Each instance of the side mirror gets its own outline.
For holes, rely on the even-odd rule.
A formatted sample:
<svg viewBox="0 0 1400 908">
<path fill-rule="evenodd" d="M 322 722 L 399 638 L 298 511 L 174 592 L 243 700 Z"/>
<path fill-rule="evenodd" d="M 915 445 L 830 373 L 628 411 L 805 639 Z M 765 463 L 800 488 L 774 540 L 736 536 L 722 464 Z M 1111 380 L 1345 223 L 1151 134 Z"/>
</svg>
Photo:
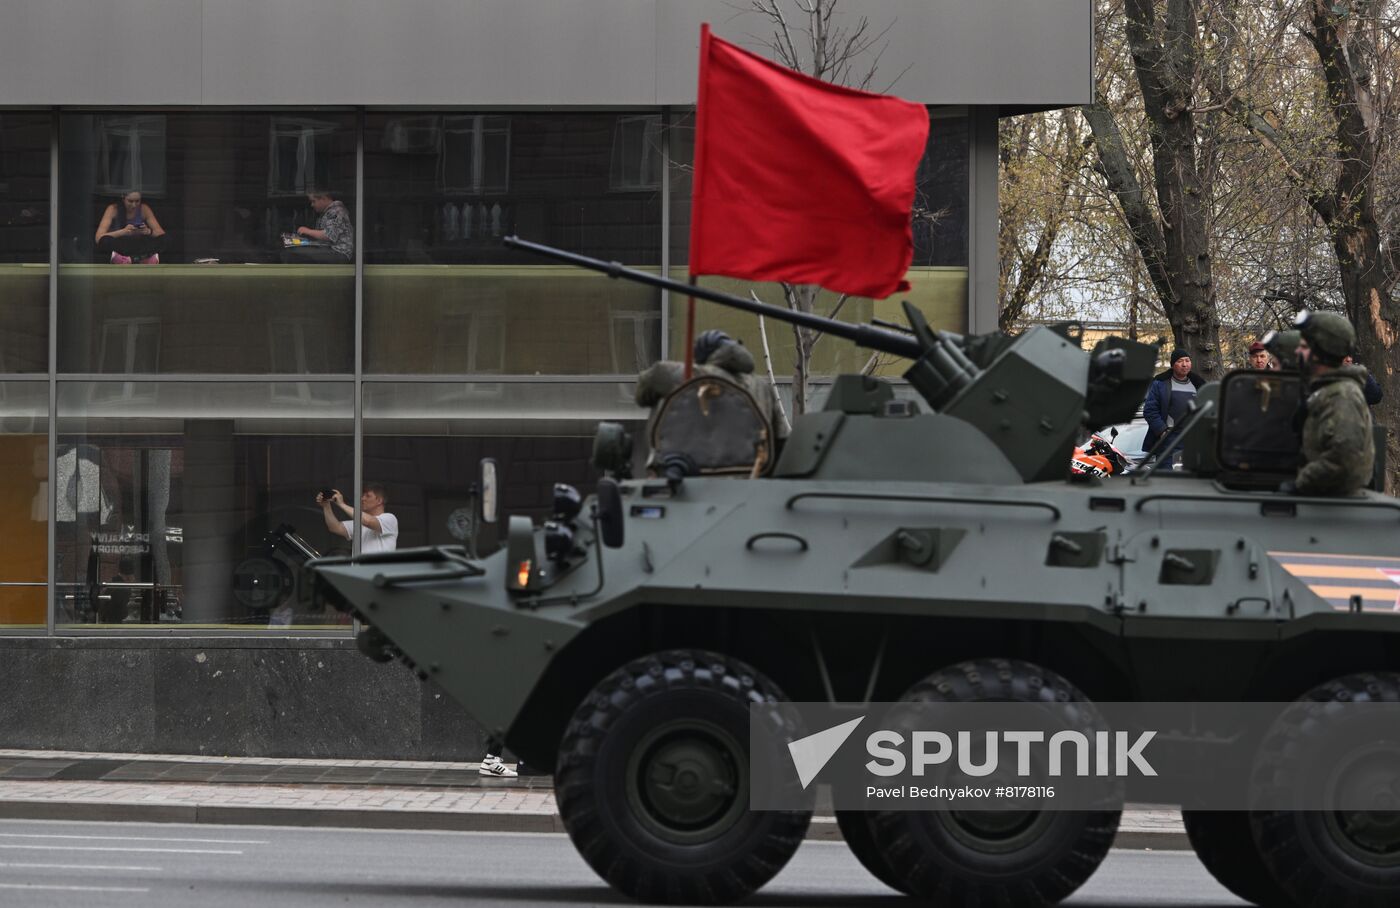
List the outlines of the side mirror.
<svg viewBox="0 0 1400 908">
<path fill-rule="evenodd" d="M 1115 441 L 1119 434 L 1119 430 L 1115 427 L 1111 427 L 1110 432 L 1110 439 Z"/>
<path fill-rule="evenodd" d="M 480 463 L 480 489 L 481 519 L 483 523 L 493 524 L 498 521 L 498 488 L 497 465 L 495 460 L 491 458 L 484 458 Z"/>
<path fill-rule="evenodd" d="M 610 548 L 620 548 L 624 543 L 624 524 L 623 505 L 620 487 L 615 479 L 604 478 L 599 481 L 596 489 L 599 526 L 603 544 Z"/>
</svg>

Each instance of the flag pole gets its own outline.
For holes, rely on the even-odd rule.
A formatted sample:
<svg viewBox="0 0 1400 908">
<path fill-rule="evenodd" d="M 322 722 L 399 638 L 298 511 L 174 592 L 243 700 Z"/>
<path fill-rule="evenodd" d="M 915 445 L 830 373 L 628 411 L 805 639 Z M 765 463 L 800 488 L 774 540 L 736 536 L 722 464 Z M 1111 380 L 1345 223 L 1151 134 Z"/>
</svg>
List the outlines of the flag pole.
<svg viewBox="0 0 1400 908">
<path fill-rule="evenodd" d="M 684 360 L 684 380 L 688 380 L 692 377 L 693 371 L 695 328 L 695 296 L 687 296 L 687 306 L 686 329 Z M 696 275 L 690 271 L 688 278 L 688 284 L 692 287 L 696 286 Z"/>
</svg>

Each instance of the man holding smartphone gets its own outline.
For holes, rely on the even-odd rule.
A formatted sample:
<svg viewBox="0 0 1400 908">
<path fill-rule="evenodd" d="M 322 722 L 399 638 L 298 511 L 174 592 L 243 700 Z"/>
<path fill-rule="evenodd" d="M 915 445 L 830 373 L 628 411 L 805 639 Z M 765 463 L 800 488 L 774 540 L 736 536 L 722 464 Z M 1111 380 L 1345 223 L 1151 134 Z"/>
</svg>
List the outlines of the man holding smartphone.
<svg viewBox="0 0 1400 908">
<path fill-rule="evenodd" d="M 386 499 L 384 485 L 377 483 L 366 483 L 361 496 L 361 554 L 395 551 L 399 532 L 397 518 L 386 510 Z M 347 504 L 338 490 L 328 489 L 317 493 L 316 501 L 322 508 L 327 529 L 333 534 L 351 541 L 354 509 Z M 337 510 L 352 519 L 340 519 L 337 515 Z"/>
</svg>

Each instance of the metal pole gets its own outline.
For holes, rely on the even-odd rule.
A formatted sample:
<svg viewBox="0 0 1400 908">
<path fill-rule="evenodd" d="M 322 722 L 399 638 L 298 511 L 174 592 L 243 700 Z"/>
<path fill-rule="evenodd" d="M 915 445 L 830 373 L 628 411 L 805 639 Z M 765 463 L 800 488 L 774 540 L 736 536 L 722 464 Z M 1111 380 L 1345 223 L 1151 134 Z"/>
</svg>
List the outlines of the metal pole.
<svg viewBox="0 0 1400 908">
<path fill-rule="evenodd" d="M 356 210 L 355 218 L 354 268 L 354 348 L 353 433 L 353 483 L 354 509 L 352 521 L 351 548 L 352 558 L 361 554 L 361 491 L 364 482 L 363 465 L 363 284 L 364 271 L 363 252 L 365 226 L 364 173 L 364 109 L 358 111 L 355 189 Z"/>
<path fill-rule="evenodd" d="M 55 633 L 57 601 L 56 578 L 56 557 L 57 447 L 57 368 L 59 240 L 59 113 L 54 109 L 51 114 L 50 149 L 49 259 L 50 275 L 49 285 L 48 362 L 47 468 L 48 481 L 47 509 L 47 536 L 46 633 L 51 636 Z"/>
<path fill-rule="evenodd" d="M 684 357 L 684 377 L 687 381 L 692 377 L 694 361 L 695 319 L 695 298 L 690 294 L 687 298 L 687 310 L 686 333 Z M 692 288 L 697 285 L 695 273 L 689 272 L 688 283 Z"/>
</svg>

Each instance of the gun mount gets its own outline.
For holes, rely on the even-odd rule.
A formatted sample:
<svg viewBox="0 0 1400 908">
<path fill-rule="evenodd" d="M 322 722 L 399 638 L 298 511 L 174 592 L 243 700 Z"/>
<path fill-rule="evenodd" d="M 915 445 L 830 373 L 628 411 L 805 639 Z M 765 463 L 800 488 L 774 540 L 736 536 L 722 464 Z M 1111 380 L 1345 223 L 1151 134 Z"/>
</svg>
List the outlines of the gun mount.
<svg viewBox="0 0 1400 908">
<path fill-rule="evenodd" d="M 1114 337 L 1098 345 L 1089 357 L 1081 350 L 1078 324 L 1033 327 L 1015 338 L 999 334 L 968 336 L 932 328 L 919 310 L 906 301 L 902 305 L 910 330 L 851 323 L 763 303 L 509 236 L 507 246 L 603 273 L 610 277 L 645 284 L 847 339 L 864 348 L 912 360 L 903 376 L 934 412 L 913 428 L 895 429 L 886 421 L 881 433 L 900 432 L 910 444 L 859 444 L 864 477 L 969 479 L 950 461 L 946 470 L 936 470 L 927 458 L 875 465 L 882 456 L 929 455 L 932 440 L 951 432 L 961 448 L 960 463 L 977 465 L 983 479 L 1032 482 L 1064 478 L 1076 437 L 1085 429 L 1130 420 L 1141 401 L 1155 367 L 1156 347 Z M 842 413 L 843 401 L 865 399 L 851 415 L 872 415 L 870 388 L 852 395 L 848 381 L 826 409 Z M 826 472 L 808 458 L 799 465 L 779 461 L 775 474 L 838 478 L 847 474 Z M 832 440 L 837 426 L 811 424 L 807 430 Z M 949 418 L 974 427 L 976 434 L 948 424 Z M 840 429 L 847 438 L 860 434 Z"/>
</svg>

